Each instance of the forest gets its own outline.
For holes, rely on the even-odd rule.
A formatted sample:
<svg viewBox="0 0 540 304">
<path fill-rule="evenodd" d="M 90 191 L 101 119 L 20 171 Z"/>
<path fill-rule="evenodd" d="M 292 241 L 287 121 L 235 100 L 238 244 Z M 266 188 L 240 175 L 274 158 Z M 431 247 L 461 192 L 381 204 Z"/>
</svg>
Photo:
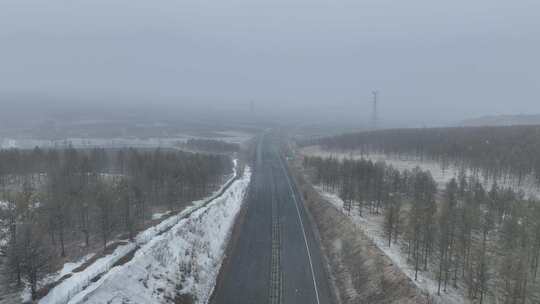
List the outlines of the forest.
<svg viewBox="0 0 540 304">
<path fill-rule="evenodd" d="M 453 163 L 460 167 L 464 167 L 481 170 L 484 175 L 489 177 L 500 178 L 510 174 L 517 177 L 519 181 L 528 175 L 532 175 L 539 184 L 540 182 L 540 126 L 536 125 L 532 126 L 501 126 L 479 127 L 433 128 L 409 129 L 398 129 L 380 130 L 348 134 L 305 141 L 302 145 L 311 145 L 318 144 L 326 148 L 348 150 L 357 149 L 367 153 L 373 153 L 398 154 L 412 156 L 422 159 L 430 159 L 445 163 Z"/>
<path fill-rule="evenodd" d="M 313 183 L 321 186 L 324 191 L 336 193 L 344 201 L 343 210 L 345 214 L 355 213 L 361 217 L 379 215 L 384 219 L 381 228 L 389 246 L 400 246 L 415 271 L 414 280 L 418 279 L 419 272 L 429 272 L 437 282 L 437 291 L 440 295 L 452 287 L 463 290 L 464 295 L 476 303 L 538 303 L 540 288 L 537 277 L 540 257 L 540 202 L 528 199 L 510 189 L 503 189 L 495 183 L 489 189 L 485 189 L 480 181 L 464 174 L 449 181 L 443 189 L 438 189 L 429 171 L 423 171 L 419 169 L 400 171 L 382 162 L 375 163 L 364 159 L 356 160 L 313 157 L 306 156 L 303 161 L 303 165 Z"/>
<path fill-rule="evenodd" d="M 231 158 L 225 156 L 189 153 L 173 150 L 153 149 L 98 149 L 78 150 L 73 148 L 44 150 L 36 148 L 32 150 L 9 149 L 0 151 L 0 236 L 2 253 L 6 256 L 9 283 L 15 284 L 28 283 L 35 298 L 40 279 L 58 267 L 63 262 L 100 248 L 104 251 L 111 250 L 112 241 L 120 239 L 132 239 L 136 233 L 150 224 L 155 211 L 179 212 L 189 202 L 202 198 L 218 188 L 232 172 Z"/>
</svg>

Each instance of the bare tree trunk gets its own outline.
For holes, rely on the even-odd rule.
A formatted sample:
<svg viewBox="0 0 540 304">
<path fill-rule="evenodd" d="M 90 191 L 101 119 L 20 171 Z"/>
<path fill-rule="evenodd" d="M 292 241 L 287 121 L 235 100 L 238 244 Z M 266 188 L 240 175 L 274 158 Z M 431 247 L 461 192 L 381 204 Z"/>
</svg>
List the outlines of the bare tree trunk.
<svg viewBox="0 0 540 304">
<path fill-rule="evenodd" d="M 64 233 L 64 229 L 62 224 L 59 230 L 59 236 L 61 248 L 61 256 L 64 257 L 66 256 L 65 250 Z"/>
</svg>

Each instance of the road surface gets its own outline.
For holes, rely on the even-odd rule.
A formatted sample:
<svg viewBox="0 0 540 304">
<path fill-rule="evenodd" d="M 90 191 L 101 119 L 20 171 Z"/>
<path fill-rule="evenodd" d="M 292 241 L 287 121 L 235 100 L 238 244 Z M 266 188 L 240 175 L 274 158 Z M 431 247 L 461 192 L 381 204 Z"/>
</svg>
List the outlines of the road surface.
<svg viewBox="0 0 540 304">
<path fill-rule="evenodd" d="M 229 253 L 229 260 L 224 266 L 212 300 L 213 304 L 319 304 L 334 303 L 324 268 L 319 244 L 314 237 L 309 220 L 300 197 L 286 170 L 285 165 L 278 153 L 277 139 L 270 135 L 264 135 L 258 144 L 256 164 L 250 190 L 246 203 L 246 212 L 240 223 L 239 235 L 236 236 Z"/>
</svg>

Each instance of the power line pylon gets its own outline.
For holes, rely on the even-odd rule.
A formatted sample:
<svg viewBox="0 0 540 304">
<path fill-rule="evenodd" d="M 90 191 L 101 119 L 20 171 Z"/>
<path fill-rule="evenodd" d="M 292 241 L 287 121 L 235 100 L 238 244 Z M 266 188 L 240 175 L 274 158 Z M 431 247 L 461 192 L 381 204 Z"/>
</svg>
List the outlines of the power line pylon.
<svg viewBox="0 0 540 304">
<path fill-rule="evenodd" d="M 375 130 L 378 128 L 378 96 L 379 92 L 375 90 L 373 91 L 372 92 L 373 96 L 373 100 L 372 119 L 372 129 Z"/>
</svg>

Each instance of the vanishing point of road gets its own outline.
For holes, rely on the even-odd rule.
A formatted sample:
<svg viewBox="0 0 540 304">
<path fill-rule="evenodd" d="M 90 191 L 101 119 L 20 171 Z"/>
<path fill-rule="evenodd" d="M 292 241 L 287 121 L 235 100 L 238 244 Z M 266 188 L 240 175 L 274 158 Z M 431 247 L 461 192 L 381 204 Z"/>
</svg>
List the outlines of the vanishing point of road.
<svg viewBox="0 0 540 304">
<path fill-rule="evenodd" d="M 234 239 L 220 278 L 211 303 L 218 304 L 325 304 L 334 302 L 324 267 L 320 246 L 314 236 L 302 199 L 288 173 L 285 164 L 278 151 L 278 140 L 270 135 L 264 135 L 258 144 L 256 162 L 249 193 L 246 198 L 245 213 L 240 220 L 238 233 Z"/>
</svg>

